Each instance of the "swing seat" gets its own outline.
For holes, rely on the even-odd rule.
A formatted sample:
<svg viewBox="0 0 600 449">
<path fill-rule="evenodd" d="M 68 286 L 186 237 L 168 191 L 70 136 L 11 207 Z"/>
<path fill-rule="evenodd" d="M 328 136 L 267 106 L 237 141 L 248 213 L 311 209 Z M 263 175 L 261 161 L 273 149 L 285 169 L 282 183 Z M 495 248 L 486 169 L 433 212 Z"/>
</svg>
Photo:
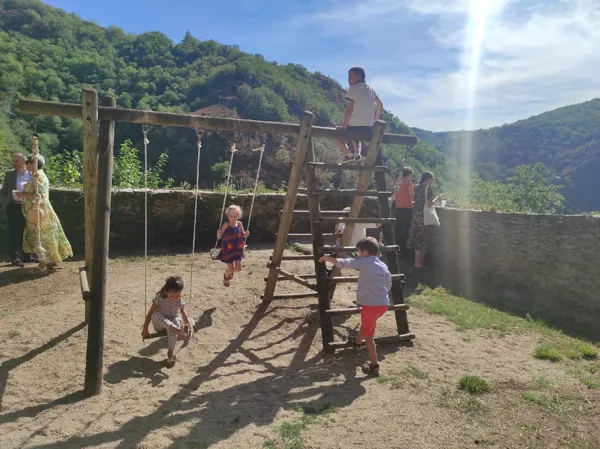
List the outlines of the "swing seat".
<svg viewBox="0 0 600 449">
<path fill-rule="evenodd" d="M 213 261 L 214 260 L 219 260 L 221 249 L 220 248 L 216 248 L 212 250 L 211 249 L 210 256 Z"/>
</svg>

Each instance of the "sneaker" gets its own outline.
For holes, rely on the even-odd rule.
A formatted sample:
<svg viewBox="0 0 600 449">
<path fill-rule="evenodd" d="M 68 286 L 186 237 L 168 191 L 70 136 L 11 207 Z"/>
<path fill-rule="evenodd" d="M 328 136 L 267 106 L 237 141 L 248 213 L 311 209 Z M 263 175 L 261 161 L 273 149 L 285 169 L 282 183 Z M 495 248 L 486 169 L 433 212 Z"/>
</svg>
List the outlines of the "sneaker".
<svg viewBox="0 0 600 449">
<path fill-rule="evenodd" d="M 370 362 L 363 366 L 363 372 L 366 374 L 372 375 L 376 377 L 379 376 L 379 364 L 373 365 Z"/>
<path fill-rule="evenodd" d="M 349 154 L 345 156 L 342 162 L 342 164 L 354 163 L 355 162 L 355 158 L 354 154 Z"/>
<path fill-rule="evenodd" d="M 24 267 L 24 263 L 19 259 L 14 259 L 11 264 L 13 267 L 17 267 L 21 268 Z"/>
<path fill-rule="evenodd" d="M 362 164 L 362 155 L 361 157 L 360 153 L 355 153 L 354 156 L 354 163 L 360 164 L 361 162 Z"/>
</svg>

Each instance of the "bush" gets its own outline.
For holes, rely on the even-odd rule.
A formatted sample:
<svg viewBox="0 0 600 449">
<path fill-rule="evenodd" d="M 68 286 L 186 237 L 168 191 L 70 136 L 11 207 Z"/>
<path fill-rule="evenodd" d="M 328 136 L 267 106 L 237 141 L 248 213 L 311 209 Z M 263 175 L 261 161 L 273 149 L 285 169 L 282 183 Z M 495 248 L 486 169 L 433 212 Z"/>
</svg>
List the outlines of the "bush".
<svg viewBox="0 0 600 449">
<path fill-rule="evenodd" d="M 466 375 L 460 378 L 459 383 L 459 387 L 464 390 L 472 394 L 481 394 L 489 391 L 489 386 L 488 382 L 481 378 L 477 376 Z"/>
</svg>

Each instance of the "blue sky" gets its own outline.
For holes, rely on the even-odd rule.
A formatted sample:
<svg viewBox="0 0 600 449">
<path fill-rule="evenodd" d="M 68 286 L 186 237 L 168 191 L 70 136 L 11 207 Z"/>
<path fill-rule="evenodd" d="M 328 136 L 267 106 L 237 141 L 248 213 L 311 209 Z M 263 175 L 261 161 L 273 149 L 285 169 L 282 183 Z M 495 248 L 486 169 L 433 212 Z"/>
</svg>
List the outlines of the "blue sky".
<svg viewBox="0 0 600 449">
<path fill-rule="evenodd" d="M 213 39 L 222 43 L 239 45 L 242 50 L 282 63 L 294 62 L 329 75 L 346 85 L 346 70 L 358 64 L 366 69 L 368 81 L 377 92 L 387 108 L 410 125 L 437 131 L 482 128 L 508 123 L 561 106 L 600 97 L 600 0 L 245 0 L 214 1 L 200 0 L 104 0 L 100 3 L 78 0 L 45 0 L 49 4 L 105 26 L 115 25 L 130 33 L 161 31 L 178 43 L 188 30 L 198 39 Z"/>
</svg>

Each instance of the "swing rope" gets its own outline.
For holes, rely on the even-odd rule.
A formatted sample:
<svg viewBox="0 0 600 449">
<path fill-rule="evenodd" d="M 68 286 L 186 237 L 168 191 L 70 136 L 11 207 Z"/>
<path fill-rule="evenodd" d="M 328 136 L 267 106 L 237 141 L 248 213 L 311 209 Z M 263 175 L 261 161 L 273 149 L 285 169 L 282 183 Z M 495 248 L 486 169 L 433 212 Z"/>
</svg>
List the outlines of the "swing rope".
<svg viewBox="0 0 600 449">
<path fill-rule="evenodd" d="M 195 198 L 194 217 L 193 231 L 191 260 L 190 277 L 189 300 L 190 306 L 191 308 L 191 300 L 193 296 L 192 292 L 193 282 L 194 259 L 195 253 L 197 220 L 198 204 L 199 181 L 200 169 L 200 163 L 201 149 L 202 143 L 201 141 L 203 133 L 199 128 L 195 128 L 197 139 L 197 153 L 196 176 L 196 181 L 194 193 Z"/>
<path fill-rule="evenodd" d="M 250 212 L 249 211 L 247 230 L 249 233 L 250 228 L 252 213 L 258 186 L 261 166 L 265 147 L 264 143 L 261 147 L 252 151 L 260 151 L 260 155 L 255 182 L 254 190 L 252 198 Z M 244 247 L 246 246 L 246 242 L 248 237 L 245 237 L 244 242 Z"/>
<path fill-rule="evenodd" d="M 234 141 L 231 147 L 231 154 L 228 173 L 222 207 L 221 218 L 219 228 L 220 229 L 223 223 L 224 219 L 224 215 L 230 180 L 232 169 L 232 164 L 234 155 L 236 151 L 236 146 Z M 212 252 L 213 254 L 217 250 L 219 238 L 217 238 L 214 248 Z"/>
<path fill-rule="evenodd" d="M 148 156 L 147 148 L 149 141 L 147 137 L 148 133 L 148 126 L 144 124 L 142 128 L 144 137 L 143 141 L 144 147 L 144 227 L 144 278 L 144 318 L 147 314 L 147 269 L 148 247 Z"/>
<path fill-rule="evenodd" d="M 39 191 L 39 182 L 38 163 L 39 155 L 38 138 L 35 132 L 36 122 L 34 122 L 34 134 L 32 140 L 32 154 L 33 158 L 32 171 L 32 175 L 35 179 L 34 186 L 34 192 L 33 209 L 35 209 L 36 217 L 36 254 L 41 261 L 45 258 L 46 252 L 42 245 L 41 238 L 41 220 L 42 222 L 41 197 Z"/>
</svg>

